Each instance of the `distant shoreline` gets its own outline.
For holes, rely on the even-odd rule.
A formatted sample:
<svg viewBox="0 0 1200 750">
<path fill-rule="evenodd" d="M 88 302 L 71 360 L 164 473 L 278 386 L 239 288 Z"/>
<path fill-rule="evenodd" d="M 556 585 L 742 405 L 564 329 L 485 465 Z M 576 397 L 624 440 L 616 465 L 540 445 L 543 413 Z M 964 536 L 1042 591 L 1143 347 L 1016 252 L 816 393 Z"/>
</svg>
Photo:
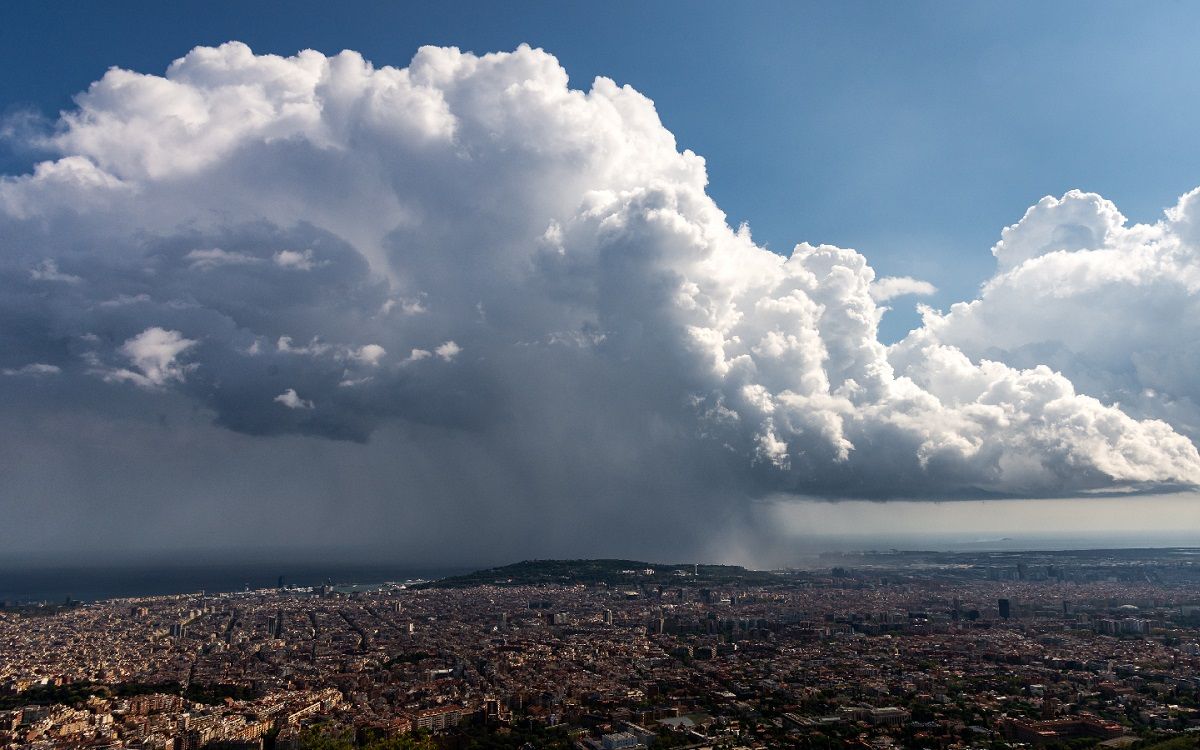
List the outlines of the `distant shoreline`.
<svg viewBox="0 0 1200 750">
<path fill-rule="evenodd" d="M 598 558 L 581 558 L 577 560 L 529 560 L 504 566 L 469 568 L 419 568 L 407 566 L 320 564 L 305 565 L 264 563 L 190 564 L 175 562 L 171 564 L 53 565 L 30 564 L 18 567 L 0 566 L 0 602 L 9 606 L 39 603 L 60 604 L 67 600 L 87 602 L 125 598 L 198 594 L 227 594 L 243 591 L 277 589 L 281 578 L 284 587 L 305 588 L 327 584 L 342 590 L 408 582 L 436 582 L 444 579 L 461 580 L 461 585 L 482 585 L 512 576 L 504 571 L 524 565 L 600 562 L 658 567 L 664 569 L 686 568 L 696 564 L 691 562 L 662 563 Z M 906 549 L 883 547 L 815 552 L 801 564 L 761 569 L 698 563 L 702 567 L 740 569 L 748 576 L 773 570 L 815 571 L 835 565 L 864 564 L 899 557 L 945 558 L 945 562 L 965 562 L 976 556 L 1011 556 L 1153 558 L 1177 558 L 1182 555 L 1196 555 L 1200 560 L 1200 545 L 1028 548 L 993 546 L 990 540 L 957 549 Z M 544 573 L 528 581 L 538 583 L 555 583 L 559 580 Z"/>
</svg>

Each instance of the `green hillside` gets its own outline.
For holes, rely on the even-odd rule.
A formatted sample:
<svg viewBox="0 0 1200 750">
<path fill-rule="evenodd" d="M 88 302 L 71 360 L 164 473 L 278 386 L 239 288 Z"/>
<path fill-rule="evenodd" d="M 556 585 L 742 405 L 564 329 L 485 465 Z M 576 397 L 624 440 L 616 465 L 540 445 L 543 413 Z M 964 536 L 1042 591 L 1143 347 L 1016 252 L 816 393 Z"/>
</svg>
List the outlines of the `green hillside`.
<svg viewBox="0 0 1200 750">
<path fill-rule="evenodd" d="M 485 585 L 511 586 L 549 584 L 562 585 L 585 584 L 589 585 L 604 584 L 615 587 L 647 585 L 666 586 L 712 586 L 767 585 L 782 583 L 781 577 L 773 573 L 749 570 L 739 566 L 699 564 L 662 564 L 639 561 L 613 559 L 577 560 L 529 560 L 442 579 L 426 584 L 431 588 L 462 588 Z"/>
</svg>

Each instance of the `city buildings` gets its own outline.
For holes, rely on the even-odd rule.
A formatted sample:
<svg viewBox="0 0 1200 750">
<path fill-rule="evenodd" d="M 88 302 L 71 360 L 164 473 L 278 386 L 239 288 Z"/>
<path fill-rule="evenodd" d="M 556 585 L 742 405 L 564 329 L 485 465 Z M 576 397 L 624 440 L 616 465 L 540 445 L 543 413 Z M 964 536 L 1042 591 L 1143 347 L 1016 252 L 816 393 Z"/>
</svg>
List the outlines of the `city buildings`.
<svg viewBox="0 0 1200 750">
<path fill-rule="evenodd" d="M 1020 573 L 1011 556 L 874 554 L 829 558 L 827 566 L 720 583 L 632 568 L 615 579 L 530 585 L 521 581 L 410 589 L 397 584 L 348 595 L 323 587 L 115 600 L 51 608 L 24 606 L 0 608 L 0 747 L 192 748 L 303 747 L 314 730 L 358 739 L 416 734 L 446 738 L 531 732 L 575 748 L 816 746 L 977 748 L 1159 736 L 1200 729 L 1200 577 L 1191 554 L 1095 555 L 1065 559 L 1023 554 Z"/>
</svg>

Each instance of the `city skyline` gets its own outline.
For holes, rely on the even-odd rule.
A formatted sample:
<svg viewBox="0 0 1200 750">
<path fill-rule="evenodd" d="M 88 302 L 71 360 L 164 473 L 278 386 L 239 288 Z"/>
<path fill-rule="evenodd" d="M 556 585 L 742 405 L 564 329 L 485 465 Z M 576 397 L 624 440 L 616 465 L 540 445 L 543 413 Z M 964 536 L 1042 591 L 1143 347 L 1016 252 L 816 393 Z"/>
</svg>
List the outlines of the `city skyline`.
<svg viewBox="0 0 1200 750">
<path fill-rule="evenodd" d="M 717 35 L 738 14 L 707 5 L 624 8 L 645 24 L 628 28 L 583 9 L 533 5 L 501 18 L 485 8 L 465 22 L 447 11 L 362 5 L 352 19 L 320 28 L 318 5 L 286 23 L 229 4 L 202 20 L 194 6 L 145 11 L 142 21 L 79 45 L 98 9 L 67 19 L 55 6 L 7 8 L 4 43 L 0 169 L 0 413 L 10 427 L 0 445 L 0 545 L 8 556 L 50 560 L 260 551 L 463 566 L 537 557 L 620 557 L 781 565 L 836 538 L 965 544 L 999 535 L 1172 544 L 1200 525 L 1200 398 L 1192 367 L 1200 357 L 1200 191 L 1193 146 L 1176 129 L 1194 113 L 1195 66 L 1185 37 L 1193 9 L 1099 6 L 1080 23 L 1065 4 L 1017 38 L 1032 9 L 760 5 L 739 16 L 747 27 Z M 666 33 L 674 24 L 708 43 L 711 65 L 688 58 L 689 42 Z M 1122 33 L 1141 41 L 1102 59 Z M 374 27 L 406 21 L 393 40 Z M 1132 96 L 1159 116 L 1137 119 Z"/>
</svg>

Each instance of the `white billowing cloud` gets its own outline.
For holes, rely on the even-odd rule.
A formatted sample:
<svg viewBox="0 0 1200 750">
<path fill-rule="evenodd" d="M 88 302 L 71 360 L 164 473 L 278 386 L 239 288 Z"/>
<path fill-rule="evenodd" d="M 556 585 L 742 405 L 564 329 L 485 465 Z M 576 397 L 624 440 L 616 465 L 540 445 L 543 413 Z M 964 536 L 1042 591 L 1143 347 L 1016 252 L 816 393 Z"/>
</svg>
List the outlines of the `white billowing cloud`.
<svg viewBox="0 0 1200 750">
<path fill-rule="evenodd" d="M 870 291 L 872 299 L 878 303 L 886 302 L 897 297 L 909 295 L 920 296 L 928 296 L 937 293 L 936 287 L 929 282 L 905 276 L 885 277 L 878 279 L 871 284 Z"/>
<path fill-rule="evenodd" d="M 895 372 L 875 334 L 880 311 L 869 296 L 872 272 L 860 255 L 843 249 L 802 245 L 778 270 L 769 287 L 748 290 L 750 303 L 736 305 L 756 312 L 739 317 L 717 315 L 721 327 L 690 326 L 696 348 L 704 352 L 721 384 L 718 399 L 709 403 L 732 409 L 742 423 L 755 424 L 759 458 L 796 474 L 820 473 L 824 461 L 845 481 L 876 466 L 894 483 L 963 476 L 977 489 L 1035 494 L 1065 482 L 1079 486 L 1103 485 L 1105 477 L 1139 483 L 1169 476 L 1188 483 L 1195 474 L 1196 452 L 1191 443 L 1160 422 L 1140 422 L 1075 391 L 1068 380 L 1044 368 L 1017 370 L 992 361 L 973 362 L 955 348 L 930 346 L 915 352 L 904 368 Z M 915 465 L 888 454 L 900 450 L 912 452 Z"/>
<path fill-rule="evenodd" d="M 1030 259 L 1060 251 L 1072 251 L 1102 247 L 1122 231 L 1126 219 L 1111 202 L 1095 194 L 1072 189 L 1060 199 L 1047 195 L 1027 211 L 1021 221 L 1004 229 L 1000 241 L 991 249 L 1003 270 L 1011 269 Z"/>
<path fill-rule="evenodd" d="M 300 271 L 310 271 L 316 264 L 313 252 L 310 248 L 302 251 L 286 250 L 282 250 L 275 253 L 273 257 L 274 262 L 280 267 Z"/>
<path fill-rule="evenodd" d="M 183 258 L 191 263 L 190 267 L 195 270 L 208 271 L 222 266 L 235 265 L 246 265 L 261 262 L 261 259 L 243 253 L 229 252 L 219 248 L 211 248 L 207 249 L 196 249 L 189 252 Z"/>
<path fill-rule="evenodd" d="M 147 329 L 124 342 L 118 351 L 137 369 L 113 369 L 104 373 L 106 379 L 132 382 L 143 387 L 161 387 L 172 381 L 184 381 L 185 372 L 193 366 L 181 364 L 177 360 L 178 356 L 198 343 L 186 338 L 178 331 L 165 329 L 156 326 Z"/>
<path fill-rule="evenodd" d="M 801 244 L 786 258 L 757 245 L 747 229 L 733 230 L 707 192 L 704 159 L 679 147 L 646 97 L 603 77 L 576 91 L 554 57 L 535 49 L 477 56 L 454 49 L 422 48 L 407 68 L 374 67 L 354 52 L 263 57 L 234 43 L 191 51 L 159 77 L 113 69 L 83 94 L 46 142 L 60 157 L 0 183 L 0 304 L 29 323 L 0 337 L 0 350 L 20 362 L 131 361 L 107 377 L 173 389 L 205 406 L 221 426 L 252 435 L 296 432 L 362 442 L 390 422 L 430 429 L 459 441 L 443 453 L 413 457 L 421 443 L 396 448 L 417 466 L 478 480 L 465 494 L 496 486 L 495 475 L 508 470 L 545 509 L 567 496 L 597 507 L 653 496 L 666 505 L 786 492 L 836 497 L 955 496 L 984 493 L 1060 495 L 1129 485 L 1200 484 L 1200 456 L 1190 441 L 1162 420 L 1135 418 L 1052 359 L 1019 360 L 973 346 L 932 312 L 924 329 L 890 352 L 877 338 L 882 302 L 902 294 L 930 294 L 933 286 L 907 277 L 878 278 L 863 256 L 851 249 Z M 1036 206 L 995 248 L 1004 270 L 984 297 L 1038 265 L 1073 264 L 1080 268 L 1046 287 L 1058 293 L 1100 282 L 1077 259 L 1099 242 L 1161 243 L 1164 228 L 1123 228 L 1119 213 L 1093 196 L 1071 194 Z M 88 275 L 88 284 L 32 290 L 29 270 L 51 254 Z M 107 333 L 84 354 L 63 345 L 93 330 Z M 1169 222 L 1181 238 L 1192 211 L 1183 206 Z M 1075 314 L 1040 330 L 1084 325 Z M 122 296 L 147 300 L 137 305 L 100 306 Z M 237 273 L 193 273 L 232 262 Z M 404 366 L 437 356 L 447 366 Z M 386 351 L 411 353 L 388 366 Z M 1104 267 L 1130 276 L 1128 262 Z"/>
<path fill-rule="evenodd" d="M 1194 439 L 1200 436 L 1200 386 L 1193 375 L 1200 360 L 1200 237 L 1196 232 L 1200 190 L 1189 192 L 1155 224 L 1130 224 L 1111 202 L 1097 195 L 1073 190 L 1060 199 L 1045 197 L 1027 212 L 1020 222 L 1005 229 L 994 251 L 999 261 L 998 273 L 984 285 L 978 300 L 953 305 L 947 313 L 925 310 L 924 325 L 893 350 L 892 362 L 907 363 L 914 352 L 933 344 L 956 347 L 971 356 L 995 359 L 1024 367 L 1043 362 L 1071 379 L 1079 389 L 1138 418 L 1158 418 Z"/>
<path fill-rule="evenodd" d="M 281 404 L 289 409 L 299 409 L 303 410 L 314 409 L 313 401 L 301 399 L 294 388 L 288 388 L 282 393 L 276 396 L 273 401 Z"/>
</svg>

